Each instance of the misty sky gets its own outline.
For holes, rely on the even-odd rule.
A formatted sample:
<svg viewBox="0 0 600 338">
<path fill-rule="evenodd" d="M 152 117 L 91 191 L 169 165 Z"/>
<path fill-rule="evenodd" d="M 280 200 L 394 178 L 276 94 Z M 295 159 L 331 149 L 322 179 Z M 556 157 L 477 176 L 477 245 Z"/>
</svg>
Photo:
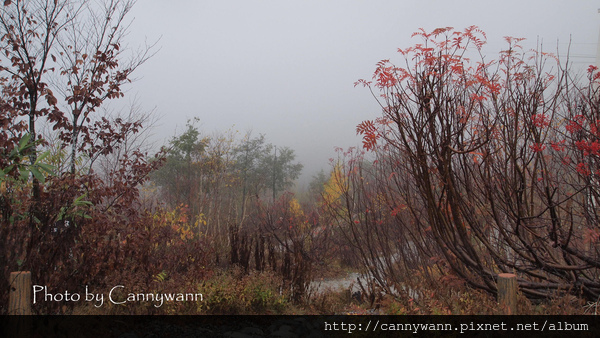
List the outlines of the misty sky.
<svg viewBox="0 0 600 338">
<path fill-rule="evenodd" d="M 558 45 L 561 55 L 565 54 L 571 38 L 571 60 L 582 67 L 594 63 L 600 22 L 600 1 L 577 0 L 463 1 L 450 0 L 377 1 L 329 0 L 265 1 L 139 0 L 130 15 L 133 19 L 128 40 L 131 47 L 158 40 L 159 52 L 134 73 L 138 80 L 127 90 L 130 97 L 135 96 L 146 111 L 155 108 L 160 118 L 157 134 L 167 139 L 183 129 L 188 118 L 199 117 L 201 131 L 207 135 L 233 127 L 242 134 L 251 129 L 254 135 L 264 133 L 270 143 L 295 149 L 297 160 L 305 165 L 304 178 L 309 178 L 321 168 L 328 170 L 328 159 L 335 156 L 334 147 L 358 146 L 361 142 L 355 133 L 356 125 L 366 119 L 372 119 L 380 115 L 379 108 L 367 89 L 353 85 L 360 78 L 370 79 L 377 62 L 382 59 L 401 60 L 396 52 L 419 41 L 410 35 L 420 27 L 430 31 L 438 27 L 450 26 L 460 30 L 471 25 L 477 25 L 487 33 L 488 45 L 484 50 L 490 61 L 505 46 L 503 36 L 527 37 L 527 46 L 534 47 L 538 38 L 543 41 L 544 51 L 555 52 Z"/>
</svg>

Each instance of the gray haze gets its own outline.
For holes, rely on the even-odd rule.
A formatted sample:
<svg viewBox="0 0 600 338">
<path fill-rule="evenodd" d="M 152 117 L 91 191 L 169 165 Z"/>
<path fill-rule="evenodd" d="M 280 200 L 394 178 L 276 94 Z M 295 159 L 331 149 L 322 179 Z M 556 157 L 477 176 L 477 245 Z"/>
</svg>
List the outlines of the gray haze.
<svg viewBox="0 0 600 338">
<path fill-rule="evenodd" d="M 254 135 L 265 134 L 269 142 L 279 146 L 288 146 L 296 151 L 297 159 L 305 165 L 303 178 L 307 179 L 321 168 L 328 169 L 328 159 L 335 156 L 334 147 L 358 146 L 361 140 L 355 135 L 355 126 L 363 120 L 379 117 L 379 108 L 367 89 L 352 86 L 358 78 L 370 79 L 377 61 L 389 58 L 400 64 L 397 48 L 405 48 L 417 42 L 410 34 L 421 27 L 428 31 L 441 27 L 451 26 L 461 30 L 469 25 L 477 25 L 487 33 L 488 43 L 485 51 L 490 61 L 505 46 L 503 36 L 527 37 L 526 46 L 534 48 L 538 39 L 543 41 L 544 51 L 555 52 L 557 47 L 563 57 L 571 40 L 571 60 L 583 68 L 595 61 L 600 19 L 600 1 L 577 0 L 461 1 L 373 1 L 329 0 L 265 1 L 139 0 L 132 13 L 133 20 L 128 38 L 131 48 L 159 39 L 160 51 L 134 74 L 138 79 L 129 89 L 130 96 L 135 96 L 146 111 L 155 108 L 160 117 L 158 135 L 166 139 L 182 129 L 187 119 L 197 117 L 201 119 L 200 129 L 206 134 L 233 128 L 242 134 L 251 129 Z"/>
</svg>

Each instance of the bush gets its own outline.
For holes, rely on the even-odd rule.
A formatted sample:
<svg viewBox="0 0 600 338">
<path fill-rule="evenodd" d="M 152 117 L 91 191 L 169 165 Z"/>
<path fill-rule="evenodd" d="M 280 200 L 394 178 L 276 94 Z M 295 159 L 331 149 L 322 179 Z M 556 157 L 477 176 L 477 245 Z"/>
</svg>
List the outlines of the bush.
<svg viewBox="0 0 600 338">
<path fill-rule="evenodd" d="M 282 288 L 282 284 L 272 272 L 258 272 L 245 275 L 242 270 L 238 268 L 234 268 L 229 271 L 222 271 L 216 274 L 210 279 L 204 281 L 200 284 L 199 289 L 205 296 L 205 300 L 198 304 L 198 312 L 205 314 L 231 315 L 238 314 L 285 314 L 289 309 L 289 301 L 288 296 Z"/>
</svg>

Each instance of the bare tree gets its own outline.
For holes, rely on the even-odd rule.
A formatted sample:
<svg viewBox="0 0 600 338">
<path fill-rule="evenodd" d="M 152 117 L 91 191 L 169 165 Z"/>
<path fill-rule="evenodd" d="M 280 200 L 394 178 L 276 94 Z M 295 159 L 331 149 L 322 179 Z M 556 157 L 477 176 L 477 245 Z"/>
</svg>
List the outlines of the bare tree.
<svg viewBox="0 0 600 338">
<path fill-rule="evenodd" d="M 71 146 L 71 173 L 75 173 L 77 152 L 84 150 L 93 142 L 88 133 L 91 124 L 99 119 L 90 115 L 108 100 L 123 97 L 122 85 L 131 81 L 131 74 L 150 57 L 153 55 L 152 46 L 146 46 L 138 50 L 128 50 L 124 44 L 124 39 L 130 26 L 126 19 L 134 4 L 135 0 L 110 0 L 108 1 L 89 1 L 84 3 L 77 16 L 66 25 L 58 40 L 58 52 L 60 56 L 56 61 L 60 68 L 60 74 L 54 78 L 54 88 L 63 95 L 69 116 L 57 116 L 58 123 L 70 132 L 61 135 Z M 111 145 L 100 151 L 105 154 L 111 151 Z"/>
</svg>

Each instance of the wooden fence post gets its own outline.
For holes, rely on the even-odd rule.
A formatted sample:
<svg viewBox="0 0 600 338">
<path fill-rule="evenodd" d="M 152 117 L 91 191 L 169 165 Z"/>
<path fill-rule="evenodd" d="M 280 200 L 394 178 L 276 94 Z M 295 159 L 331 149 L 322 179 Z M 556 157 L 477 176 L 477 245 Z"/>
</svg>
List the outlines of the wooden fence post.
<svg viewBox="0 0 600 338">
<path fill-rule="evenodd" d="M 497 284 L 498 292 L 498 301 L 500 305 L 504 310 L 506 315 L 515 315 L 517 311 L 517 294 L 518 286 L 517 279 L 515 274 L 506 273 L 498 274 L 498 280 Z"/>
<path fill-rule="evenodd" d="M 10 277 L 10 285 L 9 302 L 8 315 L 31 315 L 31 291 L 32 293 L 31 275 L 31 271 L 21 271 L 17 272 L 11 272 Z"/>
</svg>

